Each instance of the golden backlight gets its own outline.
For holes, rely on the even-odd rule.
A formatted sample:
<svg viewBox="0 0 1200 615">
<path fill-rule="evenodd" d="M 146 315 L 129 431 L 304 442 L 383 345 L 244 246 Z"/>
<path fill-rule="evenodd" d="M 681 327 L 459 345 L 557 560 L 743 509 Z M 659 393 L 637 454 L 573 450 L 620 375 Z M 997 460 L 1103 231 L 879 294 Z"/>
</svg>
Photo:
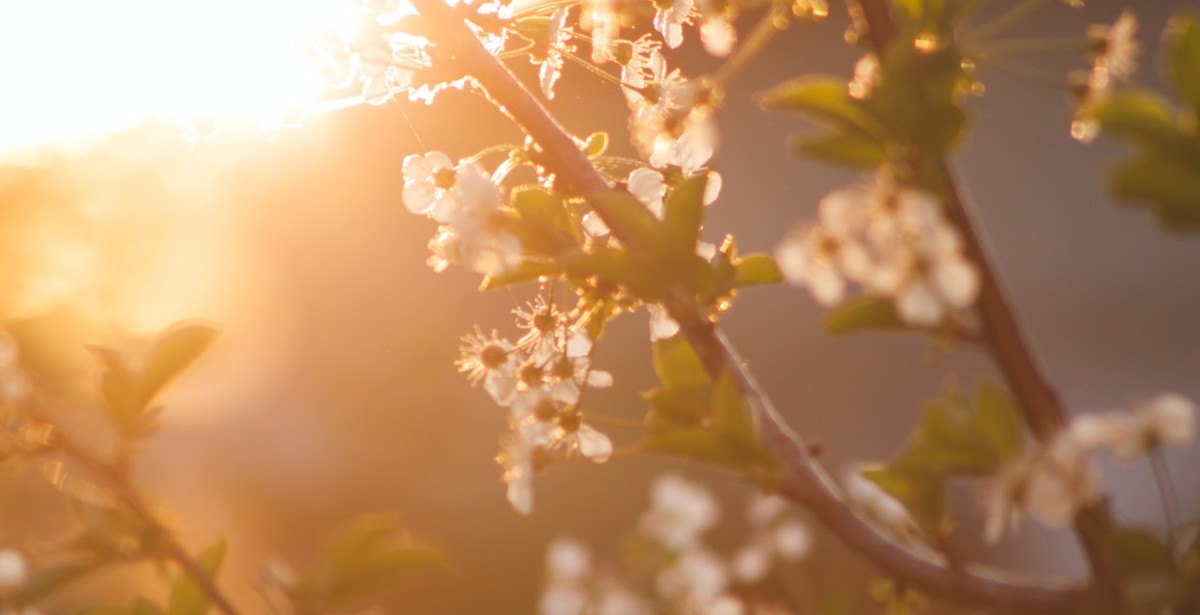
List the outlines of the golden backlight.
<svg viewBox="0 0 1200 615">
<path fill-rule="evenodd" d="M 124 129 L 150 119 L 187 123 L 196 118 L 246 117 L 270 125 L 314 100 L 322 85 L 316 67 L 307 59 L 306 44 L 319 33 L 340 30 L 354 21 L 353 6 L 343 0 L 38 0 L 0 3 L 0 132 L 0 152 L 26 147 L 65 143 Z"/>
</svg>

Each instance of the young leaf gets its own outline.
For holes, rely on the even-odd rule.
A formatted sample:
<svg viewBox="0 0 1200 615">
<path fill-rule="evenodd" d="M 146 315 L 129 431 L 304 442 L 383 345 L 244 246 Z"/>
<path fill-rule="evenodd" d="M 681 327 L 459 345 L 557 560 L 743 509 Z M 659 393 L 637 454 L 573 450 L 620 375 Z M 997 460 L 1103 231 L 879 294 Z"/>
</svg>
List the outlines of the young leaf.
<svg viewBox="0 0 1200 615">
<path fill-rule="evenodd" d="M 795 138 L 790 141 L 791 150 L 799 155 L 808 156 L 824 162 L 856 168 L 873 169 L 887 162 L 889 157 L 883 146 L 871 137 L 856 133 L 844 133 L 812 138 Z"/>
<path fill-rule="evenodd" d="M 186 573 L 181 573 L 180 577 L 173 587 L 170 597 L 167 611 L 169 615 L 204 615 L 208 610 L 210 597 L 197 581 Z M 196 559 L 210 580 L 214 579 L 227 551 L 227 543 L 223 540 L 203 551 Z"/>
<path fill-rule="evenodd" d="M 1084 113 L 1098 121 L 1104 130 L 1129 137 L 1146 143 L 1173 146 L 1179 145 L 1183 140 L 1175 123 L 1170 105 L 1158 95 L 1148 90 L 1118 90 L 1085 109 Z"/>
<path fill-rule="evenodd" d="M 733 263 L 734 272 L 732 286 L 736 288 L 758 285 L 775 284 L 782 282 L 783 278 L 782 274 L 774 259 L 765 254 L 755 253 L 736 259 Z"/>
<path fill-rule="evenodd" d="M 1200 116 L 1200 18 L 1194 15 L 1178 14 L 1171 18 L 1167 30 L 1169 71 L 1176 87 L 1184 99 L 1196 114 Z"/>
<path fill-rule="evenodd" d="M 205 325 L 191 324 L 189 325 L 175 325 L 162 334 L 154 346 L 138 379 L 139 391 L 139 410 L 144 410 L 164 386 L 179 375 L 188 367 L 215 341 L 217 334 L 216 330 Z"/>
<path fill-rule="evenodd" d="M 862 475 L 873 482 L 903 505 L 913 519 L 926 533 L 935 534 L 941 531 L 945 518 L 946 480 L 942 474 L 906 469 L 897 469 L 889 466 L 863 470 Z"/>
<path fill-rule="evenodd" d="M 757 415 L 742 395 L 731 373 L 727 371 L 721 375 L 713 390 L 712 401 L 713 406 L 712 415 L 714 430 L 726 438 L 739 450 L 757 455 L 762 449 Z"/>
<path fill-rule="evenodd" d="M 668 250 L 675 258 L 690 260 L 694 257 L 702 223 L 704 205 L 703 198 L 708 177 L 702 172 L 684 180 L 669 191 L 664 203 L 664 217 L 663 222 Z"/>
<path fill-rule="evenodd" d="M 1200 157 L 1182 157 L 1173 152 L 1157 150 L 1145 154 L 1118 168 L 1110 178 L 1112 188 L 1118 197 L 1149 202 L 1151 209 L 1156 212 L 1161 223 L 1169 229 L 1190 232 L 1200 232 Z"/>
<path fill-rule="evenodd" d="M 974 427 L 982 434 L 1001 461 L 1008 461 L 1021 455 L 1025 445 L 1025 431 L 1024 424 L 1014 400 L 1005 389 L 991 381 L 984 381 L 979 385 L 976 395 L 976 408 L 973 419 Z"/>
<path fill-rule="evenodd" d="M 667 387 L 681 389 L 701 389 L 710 387 L 712 383 L 702 363 L 689 344 L 683 337 L 678 335 L 671 338 L 657 341 L 653 344 L 653 363 L 655 371 L 659 378 Z"/>
<path fill-rule="evenodd" d="M 663 254 L 667 252 L 662 232 L 662 223 L 648 210 L 644 204 L 626 190 L 614 190 L 586 195 L 586 200 L 602 217 L 614 232 L 620 231 L 621 238 L 630 244 L 653 254 Z"/>
<path fill-rule="evenodd" d="M 797 113 L 874 138 L 882 138 L 886 133 L 880 124 L 853 98 L 849 96 L 844 80 L 836 77 L 813 77 L 800 78 L 780 85 L 761 97 L 760 104 L 766 110 L 783 110 Z"/>
<path fill-rule="evenodd" d="M 828 332 L 839 335 L 868 330 L 901 330 L 907 328 L 896 312 L 894 305 L 890 300 L 864 296 L 849 300 L 825 316 L 822 322 Z"/>
</svg>

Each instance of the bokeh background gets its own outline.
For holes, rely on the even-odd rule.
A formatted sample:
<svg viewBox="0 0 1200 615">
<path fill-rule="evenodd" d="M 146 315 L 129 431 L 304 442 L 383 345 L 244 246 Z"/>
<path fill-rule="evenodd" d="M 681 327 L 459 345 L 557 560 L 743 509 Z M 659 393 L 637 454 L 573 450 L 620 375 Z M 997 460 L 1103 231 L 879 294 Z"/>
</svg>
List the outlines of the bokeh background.
<svg viewBox="0 0 1200 615">
<path fill-rule="evenodd" d="M 434 148 L 461 157 L 498 142 L 519 142 L 520 134 L 480 97 L 449 91 L 431 107 L 403 102 L 349 109 L 308 120 L 296 128 L 263 135 L 250 123 L 227 122 L 209 139 L 188 139 L 175 124 L 152 122 L 92 139 L 0 152 L 0 310 L 8 329 L 30 346 L 30 360 L 47 380 L 85 392 L 94 377 L 82 344 L 103 342 L 136 352 L 156 330 L 180 318 L 203 318 L 222 329 L 221 342 L 167 395 L 166 427 L 147 446 L 136 470 L 140 482 L 196 548 L 228 535 L 233 548 L 223 584 L 255 613 L 260 605 L 252 585 L 266 561 L 279 560 L 301 568 L 329 531 L 364 512 L 389 511 L 417 536 L 440 545 L 454 561 L 451 571 L 418 577 L 388 597 L 387 613 L 530 613 L 537 598 L 544 546 L 555 535 L 579 536 L 606 557 L 636 524 L 653 477 L 666 470 L 705 480 L 726 499 L 718 542 L 735 542 L 747 488 L 734 477 L 675 459 L 646 457 L 552 468 L 538 479 L 535 515 L 523 518 L 507 506 L 494 457 L 505 414 L 454 372 L 459 337 L 476 325 L 514 333 L 508 310 L 533 296 L 530 288 L 479 294 L 477 277 L 454 269 L 438 275 L 424 265 L 432 223 L 407 213 L 400 202 L 402 157 Z M 956 164 L 1036 352 L 1073 413 L 1124 408 L 1166 390 L 1200 401 L 1200 241 L 1163 232 L 1145 212 L 1116 203 L 1104 193 L 1105 170 L 1129 152 L 1113 140 L 1082 146 L 1067 135 L 1073 109 L 1068 94 L 986 66 L 978 73 L 987 92 L 971 101 L 974 129 Z M 952 381 L 968 387 L 996 373 L 984 356 L 968 348 L 945 356 L 917 335 L 880 335 L 834 338 L 820 330 L 820 309 L 800 290 L 782 286 L 744 292 L 723 323 L 787 418 L 805 435 L 824 444 L 823 458 L 835 472 L 854 461 L 887 459 L 901 447 L 923 401 Z M 752 95 L 789 78 L 813 71 L 848 76 L 858 53 L 842 41 L 848 19 L 837 2 L 825 24 L 793 24 L 737 82 L 718 116 L 723 142 L 713 163 L 726 180 L 720 201 L 708 210 L 707 239 L 733 232 L 743 249 L 771 251 L 790 225 L 813 217 L 821 195 L 857 179 L 852 173 L 799 160 L 786 152 L 786 135 L 814 130 L 795 118 L 759 111 Z M 1072 537 L 1031 523 L 998 549 L 980 550 L 979 485 L 964 484 L 955 490 L 956 540 L 990 563 L 1073 577 L 1084 572 Z M 0 545 L 53 541 L 70 533 L 71 515 L 35 464 L 0 470 Z M 609 414 L 637 418 L 645 407 L 637 392 L 653 386 L 644 313 L 619 319 L 598 349 L 598 367 L 614 372 L 617 386 L 591 400 Z M 608 129 L 618 151 L 629 152 L 621 93 L 570 65 L 550 108 L 577 134 Z M 851 613 L 880 609 L 860 594 L 865 570 L 823 537 L 817 557 L 797 571 L 809 586 L 846 594 Z M 1121 518 L 1162 526 L 1160 503 L 1148 466 L 1105 463 L 1103 469 Z M 1092 0 L 1085 11 L 1051 7 L 1011 36 L 1063 36 L 1116 19 L 1121 2 Z M 1171 12 L 1197 3 L 1145 0 L 1132 3 L 1142 23 L 1142 83 L 1160 87 L 1157 38 Z M 1200 515 L 1200 446 L 1167 453 L 1186 520 Z M 135 571 L 83 584 L 80 593 L 119 602 L 155 573 Z M 61 409 L 62 418 L 91 439 L 93 406 L 75 400 Z M 1080 54 L 1032 56 L 1039 69 L 1060 73 L 1087 65 Z M 675 58 L 692 75 L 716 65 L 690 41 Z M 630 443 L 638 434 L 616 432 L 613 439 Z M 82 92 L 75 112 L 91 113 Z M 68 609 L 70 596 L 48 610 Z"/>
</svg>

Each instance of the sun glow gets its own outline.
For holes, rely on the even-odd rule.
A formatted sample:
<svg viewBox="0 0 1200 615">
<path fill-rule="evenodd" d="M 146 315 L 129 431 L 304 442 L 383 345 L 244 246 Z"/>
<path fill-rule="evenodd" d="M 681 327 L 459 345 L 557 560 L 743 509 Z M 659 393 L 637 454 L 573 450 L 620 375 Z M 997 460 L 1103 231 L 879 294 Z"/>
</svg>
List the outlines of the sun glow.
<svg viewBox="0 0 1200 615">
<path fill-rule="evenodd" d="M 151 119 L 186 123 L 198 118 L 244 118 L 271 124 L 315 101 L 323 85 L 318 71 L 306 54 L 306 44 L 320 33 L 342 29 L 354 19 L 353 6 L 343 0 L 40 0 L 0 3 L 0 71 L 6 86 L 0 101 L 0 151 L 65 143 L 118 131 Z"/>
</svg>

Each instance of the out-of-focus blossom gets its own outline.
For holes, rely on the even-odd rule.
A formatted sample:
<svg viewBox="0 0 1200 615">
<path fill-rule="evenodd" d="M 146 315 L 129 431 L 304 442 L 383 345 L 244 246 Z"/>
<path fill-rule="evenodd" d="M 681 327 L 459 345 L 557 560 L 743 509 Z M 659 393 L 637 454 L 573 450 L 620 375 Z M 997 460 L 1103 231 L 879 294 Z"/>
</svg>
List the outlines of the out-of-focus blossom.
<svg viewBox="0 0 1200 615">
<path fill-rule="evenodd" d="M 694 6 L 694 0 L 655 0 L 656 12 L 653 23 L 656 30 L 660 32 L 666 45 L 673 49 L 679 47 L 683 41 L 682 29 L 684 24 L 688 22 Z"/>
<path fill-rule="evenodd" d="M 715 524 L 719 515 L 717 503 L 713 496 L 702 487 L 675 475 L 665 475 L 656 480 L 651 490 L 651 509 L 644 514 L 639 523 L 640 532 L 671 550 L 683 550 L 695 545 L 700 535 Z"/>
<path fill-rule="evenodd" d="M 766 496 L 758 494 L 750 502 L 746 511 L 751 528 L 748 543 L 737 551 L 731 563 L 731 569 L 735 577 L 743 583 L 754 583 L 764 579 L 775 561 L 791 562 L 800 560 L 809 554 L 812 547 L 812 536 L 804 525 L 797 519 L 788 515 L 786 502 L 777 496 Z"/>
</svg>

